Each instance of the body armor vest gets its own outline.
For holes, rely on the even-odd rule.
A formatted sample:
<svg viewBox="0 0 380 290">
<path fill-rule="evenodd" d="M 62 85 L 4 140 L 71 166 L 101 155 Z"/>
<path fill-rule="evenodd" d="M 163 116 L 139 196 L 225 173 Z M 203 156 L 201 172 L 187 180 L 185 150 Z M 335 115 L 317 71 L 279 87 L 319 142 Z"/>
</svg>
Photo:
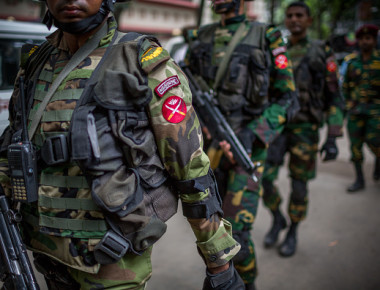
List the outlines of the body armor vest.
<svg viewBox="0 0 380 290">
<path fill-rule="evenodd" d="M 217 90 L 217 100 L 222 111 L 225 115 L 231 127 L 235 130 L 244 126 L 254 118 L 260 116 L 263 111 L 268 105 L 268 94 L 270 67 L 270 57 L 266 42 L 266 25 L 255 22 L 247 23 L 249 29 L 248 33 L 236 47 L 232 54 L 224 77 L 223 77 Z M 198 39 L 193 42 L 190 57 L 192 70 L 201 76 L 209 83 L 213 83 L 218 67 L 212 64 L 212 57 L 214 34 L 219 24 L 215 23 L 201 28 L 198 34 Z"/>
<path fill-rule="evenodd" d="M 27 214 L 27 222 L 38 228 L 42 232 L 50 235 L 52 240 L 65 250 L 61 252 L 53 251 L 38 243 L 30 245 L 34 251 L 43 253 L 73 268 L 96 274 L 100 266 L 94 259 L 83 259 L 72 254 L 71 238 L 76 238 L 91 251 L 110 227 L 127 241 L 132 252 L 138 254 L 147 249 L 163 235 L 166 230 L 166 222 L 177 210 L 178 197 L 167 185 L 167 175 L 158 153 L 153 133 L 150 128 L 148 116 L 145 107 L 150 101 L 152 97 L 151 91 L 147 84 L 147 75 L 150 71 L 143 71 L 139 62 L 140 47 L 158 40 L 134 33 L 127 34 L 116 32 L 113 41 L 86 83 L 85 87 L 76 94 L 77 104 L 70 118 L 70 129 L 66 137 L 69 149 L 71 164 L 77 164 L 85 176 L 65 176 L 41 174 L 38 207 L 39 216 Z M 49 195 L 48 190 L 40 190 L 48 186 L 84 188 L 81 198 L 65 198 Z M 29 105 L 35 96 L 35 80 L 44 73 L 33 68 L 33 76 L 28 83 Z M 65 210 L 71 218 L 60 218 L 53 214 L 57 209 Z M 47 58 L 53 50 L 45 46 L 41 47 Z M 43 146 L 45 136 L 36 136 L 36 142 Z M 37 63 L 32 60 L 29 66 L 33 66 Z M 40 63 L 42 58 L 37 54 L 37 58 Z"/>
<path fill-rule="evenodd" d="M 326 59 L 326 55 L 323 41 L 314 40 L 307 43 L 307 52 L 300 62 L 294 70 L 294 75 L 296 86 L 299 92 L 300 111 L 295 116 L 291 123 L 301 123 L 305 122 L 320 123 L 323 121 L 323 113 L 325 109 L 326 103 L 324 91 L 325 87 L 325 83 Z"/>
</svg>

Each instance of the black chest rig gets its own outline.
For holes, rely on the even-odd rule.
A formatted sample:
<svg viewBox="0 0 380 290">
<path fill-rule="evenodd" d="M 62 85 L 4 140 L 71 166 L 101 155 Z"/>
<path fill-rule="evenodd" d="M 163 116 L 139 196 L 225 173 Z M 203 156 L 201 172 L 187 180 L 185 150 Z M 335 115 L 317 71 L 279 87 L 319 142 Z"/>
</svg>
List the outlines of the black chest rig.
<svg viewBox="0 0 380 290">
<path fill-rule="evenodd" d="M 306 54 L 294 70 L 294 76 L 296 85 L 299 92 L 299 100 L 301 108 L 295 117 L 291 122 L 307 122 L 320 123 L 323 119 L 323 115 L 326 105 L 325 91 L 326 79 L 325 73 L 326 69 L 326 54 L 324 48 L 324 44 L 322 41 L 314 40 L 306 44 L 309 46 Z"/>
<path fill-rule="evenodd" d="M 270 58 L 265 36 L 267 27 L 263 24 L 251 21 L 249 30 L 247 34 L 244 38 L 236 47 L 232 53 L 226 72 L 217 90 L 217 98 L 220 108 L 225 115 L 233 129 L 237 129 L 243 126 L 254 118 L 259 116 L 268 104 L 268 94 L 270 67 Z M 208 83 L 212 84 L 215 78 L 218 67 L 212 64 L 212 55 L 215 31 L 219 24 L 212 24 L 200 29 L 197 40 L 193 42 L 191 49 L 190 61 L 190 65 L 193 71 L 203 77 Z"/>
<path fill-rule="evenodd" d="M 150 71 L 143 71 L 139 62 L 139 54 L 144 42 L 158 42 L 155 38 L 132 33 L 127 34 L 116 32 L 113 40 L 87 82 L 71 118 L 69 132 L 66 139 L 70 162 L 77 163 L 84 174 L 91 189 L 91 195 L 94 206 L 86 206 L 92 210 L 102 211 L 106 221 L 99 220 L 100 225 L 97 229 L 97 236 L 93 236 L 91 229 L 82 228 L 77 233 L 89 230 L 83 240 L 84 244 L 90 238 L 99 238 L 99 231 L 107 228 L 107 233 L 95 248 L 95 260 L 101 264 L 114 263 L 128 251 L 138 254 L 146 250 L 166 232 L 166 222 L 177 210 L 178 197 L 167 184 L 168 177 L 158 153 L 153 133 L 150 127 L 148 116 L 145 108 L 151 100 L 152 96 L 151 90 L 148 86 L 147 75 Z M 52 48 L 50 44 L 44 44 L 35 58 L 31 59 L 26 74 L 29 78 L 27 89 L 28 108 L 32 106 L 35 81 Z M 54 257 L 67 265 L 72 265 L 72 261 L 64 255 Z M 19 127 L 18 114 L 15 109 L 11 114 L 14 118 L 15 127 Z M 84 271 L 89 271 L 86 265 L 75 265 Z"/>
</svg>

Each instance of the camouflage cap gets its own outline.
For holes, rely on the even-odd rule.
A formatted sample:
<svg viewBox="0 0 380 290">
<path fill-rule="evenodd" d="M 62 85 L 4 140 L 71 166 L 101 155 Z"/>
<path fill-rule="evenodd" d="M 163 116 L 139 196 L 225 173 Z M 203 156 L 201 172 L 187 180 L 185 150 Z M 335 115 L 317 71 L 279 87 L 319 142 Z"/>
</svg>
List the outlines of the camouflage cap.
<svg viewBox="0 0 380 290">
<path fill-rule="evenodd" d="M 371 24 L 365 24 L 358 28 L 355 34 L 356 39 L 360 38 L 361 37 L 366 34 L 368 34 L 375 38 L 376 38 L 378 33 L 379 27 L 375 25 Z"/>
</svg>

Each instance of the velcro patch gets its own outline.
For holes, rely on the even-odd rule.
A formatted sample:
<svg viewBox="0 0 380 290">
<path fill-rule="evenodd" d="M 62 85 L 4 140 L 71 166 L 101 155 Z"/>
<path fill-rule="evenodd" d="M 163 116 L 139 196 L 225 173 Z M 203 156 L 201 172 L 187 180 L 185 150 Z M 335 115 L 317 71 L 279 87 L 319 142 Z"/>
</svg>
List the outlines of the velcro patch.
<svg viewBox="0 0 380 290">
<path fill-rule="evenodd" d="M 179 123 L 185 118 L 187 111 L 186 103 L 185 103 L 183 99 L 177 96 L 170 96 L 170 97 L 166 99 L 162 107 L 162 112 L 163 116 L 168 122 L 173 123 Z"/>
<path fill-rule="evenodd" d="M 180 85 L 181 84 L 177 74 L 166 79 L 159 84 L 154 90 L 156 94 L 160 97 L 164 97 L 163 96 L 166 92 L 172 88 Z"/>
<path fill-rule="evenodd" d="M 154 48 L 149 49 L 143 56 L 141 60 L 141 63 L 151 60 L 157 57 L 162 53 L 163 49 L 162 47 L 155 47 L 157 48 L 152 49 Z"/>
<path fill-rule="evenodd" d="M 283 69 L 287 68 L 288 64 L 288 60 L 286 56 L 282 54 L 280 55 L 278 55 L 275 59 L 275 63 L 276 67 L 280 68 L 278 69 Z"/>
<path fill-rule="evenodd" d="M 327 64 L 327 70 L 330 72 L 335 72 L 337 70 L 337 66 L 335 62 L 333 61 L 329 61 Z"/>
<path fill-rule="evenodd" d="M 281 46 L 279 47 L 278 47 L 272 50 L 273 57 L 274 56 L 276 56 L 282 53 L 285 53 L 287 49 L 286 50 L 286 46 Z"/>
</svg>

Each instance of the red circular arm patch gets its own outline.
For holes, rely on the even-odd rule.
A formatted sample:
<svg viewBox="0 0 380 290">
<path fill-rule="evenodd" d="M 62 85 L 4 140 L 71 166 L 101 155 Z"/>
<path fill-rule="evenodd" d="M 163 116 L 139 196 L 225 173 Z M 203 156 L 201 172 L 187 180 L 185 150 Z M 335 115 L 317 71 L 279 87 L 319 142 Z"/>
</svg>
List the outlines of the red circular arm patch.
<svg viewBox="0 0 380 290">
<path fill-rule="evenodd" d="M 327 66 L 327 70 L 330 72 L 335 72 L 337 70 L 337 66 L 335 62 L 333 61 L 329 61 L 331 62 L 328 62 Z"/>
<path fill-rule="evenodd" d="M 278 67 L 280 69 L 285 69 L 288 65 L 288 60 L 286 56 L 282 54 L 278 55 L 275 59 L 275 63 L 276 67 Z"/>
<path fill-rule="evenodd" d="M 173 123 L 178 123 L 180 122 L 185 118 L 187 111 L 186 103 L 183 100 L 183 99 L 177 96 L 171 96 L 165 100 L 163 105 L 162 108 L 162 112 L 163 116 L 168 122 Z"/>
</svg>

